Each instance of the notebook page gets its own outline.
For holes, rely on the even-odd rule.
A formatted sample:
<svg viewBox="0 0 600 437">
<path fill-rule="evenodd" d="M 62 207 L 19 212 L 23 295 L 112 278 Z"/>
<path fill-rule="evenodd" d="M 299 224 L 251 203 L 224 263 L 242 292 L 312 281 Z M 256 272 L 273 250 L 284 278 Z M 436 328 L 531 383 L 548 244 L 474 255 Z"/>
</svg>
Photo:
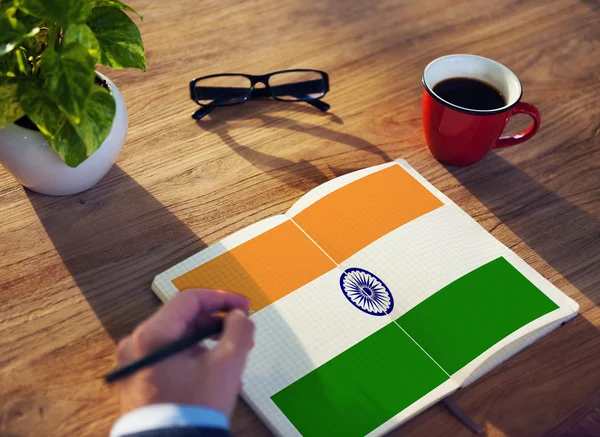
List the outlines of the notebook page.
<svg viewBox="0 0 600 437">
<path fill-rule="evenodd" d="M 424 326 L 435 324 L 412 320 L 413 326 L 407 327 L 398 319 L 399 324 L 437 361 L 445 361 L 448 367 L 441 366 L 461 383 L 485 361 L 500 350 L 508 357 L 516 352 L 511 346 L 519 344 L 518 339 L 549 324 L 567 319 L 576 314 L 578 306 L 481 227 L 476 222 L 405 163 L 398 163 L 433 194 L 444 203 L 443 207 L 431 211 L 401 226 L 359 251 L 342 264 L 343 268 L 360 267 L 378 279 L 387 278 L 394 297 L 395 307 L 391 315 L 398 318 L 442 290 L 455 296 L 444 305 L 466 298 L 465 305 L 473 305 L 480 300 L 482 308 L 475 308 L 473 315 L 460 318 L 461 307 L 455 309 L 458 318 L 448 317 L 448 324 L 484 332 L 476 323 L 490 324 L 490 320 L 477 321 L 477 315 L 486 310 L 494 314 L 493 308 L 485 307 L 502 303 L 508 307 L 502 319 L 496 321 L 495 329 L 488 329 L 489 338 L 469 337 L 468 333 L 461 334 L 472 348 L 463 347 L 464 358 L 452 359 L 458 352 L 440 347 L 436 333 L 425 334 Z M 321 192 L 321 200 L 312 205 L 308 194 L 297 220 L 322 247 L 335 247 L 327 252 L 335 254 L 352 236 L 361 232 L 365 222 L 376 223 L 382 218 L 370 210 L 370 199 L 345 199 L 344 205 L 351 213 L 338 212 L 339 205 L 328 211 L 322 207 L 320 220 L 301 220 L 302 216 L 320 204 L 329 202 L 331 195 L 325 198 Z M 499 282 L 518 288 L 520 293 L 501 299 L 509 290 L 492 295 L 492 286 Z M 320 222 L 343 220 L 345 223 L 320 233 Z M 486 288 L 485 280 L 490 281 L 487 291 L 469 294 L 459 288 L 476 286 Z M 354 215 L 363 215 L 369 218 L 361 223 Z M 418 310 L 425 316 L 435 305 L 428 303 L 429 311 Z M 435 316 L 436 321 L 446 315 L 443 311 Z M 472 282 L 480 276 L 481 282 Z M 457 281 L 452 288 L 444 289 Z M 335 238 L 345 240 L 340 244 Z M 458 337 L 451 340 L 460 343 Z M 433 299 L 439 300 L 442 294 Z"/>
<path fill-rule="evenodd" d="M 390 215 L 397 219 L 401 214 L 388 212 L 375 195 L 358 194 L 349 196 L 350 186 L 339 187 L 336 193 L 329 192 L 331 185 L 321 189 L 315 202 L 310 192 L 296 210 L 293 220 L 338 264 L 341 271 L 359 271 L 361 281 L 366 277 L 383 284 L 393 296 L 394 307 L 389 316 L 459 385 L 490 356 L 496 354 L 495 363 L 515 352 L 520 338 L 538 328 L 575 315 L 577 305 L 495 239 L 464 212 L 419 176 L 419 181 L 443 202 L 443 206 L 424 209 L 404 197 L 403 202 L 419 212 L 416 217 L 395 224 L 392 231 L 375 239 L 372 234 L 375 228 L 388 229 Z M 442 334 L 427 333 L 427 314 L 433 309 L 431 320 L 440 319 L 439 305 L 431 305 L 431 297 L 436 299 L 451 292 L 452 300 L 444 302 L 477 306 L 467 311 L 462 322 L 460 313 L 464 308 L 455 308 L 456 318 L 449 317 L 447 327 L 437 327 Z M 501 316 L 482 339 L 467 331 L 485 331 L 482 319 L 491 319 L 500 304 L 505 305 Z M 425 315 L 410 320 L 402 316 L 416 309 Z M 492 292 L 492 286 L 502 281 L 509 289 Z M 437 339 L 454 330 L 454 335 L 447 336 L 450 347 Z M 397 184 L 380 187 L 382 191 L 397 191 Z M 469 288 L 487 286 L 481 293 L 471 293 Z M 380 166 L 379 174 L 392 171 L 391 166 Z M 520 293 L 508 295 L 511 286 Z M 370 173 L 363 179 L 373 179 L 376 175 Z M 404 162 L 403 167 L 415 174 Z M 364 233 L 366 224 L 372 227 Z M 419 193 L 419 199 L 425 197 L 424 193 Z"/>
<path fill-rule="evenodd" d="M 326 184 L 306 195 L 288 213 L 292 219 L 338 267 L 327 275 L 334 279 L 318 295 L 332 300 L 328 313 L 343 311 L 350 330 L 355 331 L 365 324 L 371 325 L 375 321 L 384 322 L 368 336 L 354 335 L 352 348 L 337 351 L 324 364 L 314 363 L 314 368 L 271 397 L 274 403 L 303 435 L 316 435 L 326 426 L 333 435 L 349 436 L 382 433 L 455 390 L 459 387 L 441 367 L 391 318 L 385 307 L 380 311 L 367 305 L 360 310 L 349 304 L 352 300 L 340 290 L 341 283 L 346 282 L 351 285 L 373 275 L 359 269 L 347 270 L 341 265 L 347 257 L 393 230 L 419 219 L 444 205 L 441 201 L 429 192 L 395 163 L 380 166 L 376 172 L 361 172 L 362 178 L 345 177 L 345 184 Z M 369 378 L 354 376 L 360 368 L 374 367 Z M 363 414 L 348 418 L 347 411 L 360 408 Z M 335 343 L 335 336 L 320 334 Z M 394 304 L 390 301 L 385 303 L 392 309 Z"/>
<path fill-rule="evenodd" d="M 485 234 L 490 246 L 495 245 L 500 248 L 502 256 L 514 267 L 532 284 L 558 305 L 559 309 L 537 319 L 507 336 L 453 375 L 453 379 L 463 386 L 472 382 L 502 362 L 514 355 L 528 345 L 575 316 L 578 312 L 580 306 L 537 272 L 515 253 L 497 240 L 490 234 L 477 224 L 475 220 L 455 204 L 408 164 L 405 160 L 397 160 L 399 164 L 424 186 L 431 191 L 447 205 L 452 207 L 458 215 L 462 215 L 464 219 L 462 222 L 464 227 L 469 222 Z"/>
</svg>

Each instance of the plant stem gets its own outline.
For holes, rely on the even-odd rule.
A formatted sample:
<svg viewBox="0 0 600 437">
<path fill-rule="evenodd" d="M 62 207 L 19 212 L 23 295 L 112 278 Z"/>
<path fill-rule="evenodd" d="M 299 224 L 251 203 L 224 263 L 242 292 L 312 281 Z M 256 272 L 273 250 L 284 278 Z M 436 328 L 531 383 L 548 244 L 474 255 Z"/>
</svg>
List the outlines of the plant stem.
<svg viewBox="0 0 600 437">
<path fill-rule="evenodd" d="M 55 49 L 59 48 L 58 47 L 60 32 L 60 28 L 58 25 L 54 24 L 49 26 L 48 45 L 48 47 Z"/>
</svg>

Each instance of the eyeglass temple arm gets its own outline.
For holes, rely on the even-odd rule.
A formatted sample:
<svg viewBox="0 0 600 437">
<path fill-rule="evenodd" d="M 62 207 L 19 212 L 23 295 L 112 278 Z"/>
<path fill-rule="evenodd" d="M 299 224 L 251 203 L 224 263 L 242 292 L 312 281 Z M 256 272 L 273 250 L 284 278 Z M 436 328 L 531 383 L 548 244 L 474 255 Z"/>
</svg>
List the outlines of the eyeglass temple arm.
<svg viewBox="0 0 600 437">
<path fill-rule="evenodd" d="M 305 102 L 320 110 L 323 112 L 325 112 L 329 110 L 331 106 L 322 100 L 308 100 Z"/>
<path fill-rule="evenodd" d="M 251 98 L 267 98 L 273 95 L 282 96 L 286 95 L 301 96 L 307 96 L 311 94 L 323 94 L 323 80 L 312 80 L 314 81 L 296 82 L 298 83 L 279 85 L 270 87 L 270 91 L 266 88 L 254 88 L 252 92 Z M 213 100 L 221 98 L 225 95 L 238 95 L 246 92 L 248 88 L 236 87 L 215 87 L 195 86 L 190 89 L 192 99 L 197 100 Z"/>
<path fill-rule="evenodd" d="M 213 110 L 215 106 L 211 104 L 212 105 L 203 106 L 201 107 L 192 114 L 192 118 L 199 120 L 203 118 L 207 115 Z"/>
</svg>

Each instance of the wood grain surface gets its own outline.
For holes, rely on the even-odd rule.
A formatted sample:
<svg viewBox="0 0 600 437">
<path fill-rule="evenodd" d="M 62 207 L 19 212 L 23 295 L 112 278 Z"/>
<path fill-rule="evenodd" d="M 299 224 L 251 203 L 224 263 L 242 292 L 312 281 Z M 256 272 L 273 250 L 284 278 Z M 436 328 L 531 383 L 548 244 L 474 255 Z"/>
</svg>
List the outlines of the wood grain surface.
<svg viewBox="0 0 600 437">
<path fill-rule="evenodd" d="M 116 165 L 96 187 L 79 195 L 54 199 L 25 190 L 5 171 L 0 169 L 0 437 L 106 436 L 119 411 L 116 391 L 103 385 L 101 376 L 114 366 L 114 344 L 160 305 L 149 286 L 156 274 L 240 228 L 289 208 L 304 192 L 338 175 L 403 157 L 496 237 L 581 305 L 581 315 L 522 352 L 456 395 L 456 402 L 492 436 L 600 436 L 600 138 L 600 4 L 598 0 L 467 0 L 401 1 L 189 0 L 129 1 L 145 17 L 141 29 L 148 55 L 148 72 L 103 70 L 121 89 L 129 109 L 129 135 Z M 425 147 L 420 119 L 421 71 L 430 60 L 449 53 L 472 53 L 490 57 L 510 67 L 524 83 L 524 100 L 539 106 L 543 124 L 537 136 L 527 144 L 489 154 L 484 161 L 470 168 L 445 167 L 432 158 Z M 188 81 L 195 76 L 223 72 L 261 73 L 295 67 L 324 69 L 331 75 L 330 113 L 323 115 L 309 105 L 262 101 L 215 111 L 206 119 L 196 123 L 190 116 L 196 106 L 188 97 Z M 394 436 L 467 436 L 471 435 L 442 406 L 436 406 L 390 434 Z M 247 437 L 269 435 L 267 429 L 242 401 L 233 419 L 234 434 Z M 512 131 L 528 121 L 525 117 L 509 123 Z"/>
</svg>

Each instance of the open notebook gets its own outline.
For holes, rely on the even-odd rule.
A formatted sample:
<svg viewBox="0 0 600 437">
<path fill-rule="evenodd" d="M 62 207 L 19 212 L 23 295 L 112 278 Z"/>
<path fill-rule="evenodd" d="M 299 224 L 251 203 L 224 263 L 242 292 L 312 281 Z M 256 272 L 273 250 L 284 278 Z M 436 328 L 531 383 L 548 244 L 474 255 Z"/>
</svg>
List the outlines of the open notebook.
<svg viewBox="0 0 600 437">
<path fill-rule="evenodd" d="M 243 396 L 276 434 L 287 436 L 379 436 L 480 376 L 577 313 L 579 306 L 493 237 L 403 160 L 354 172 L 324 183 L 301 198 L 287 213 L 266 219 L 230 236 L 157 276 L 151 287 L 163 301 L 172 297 L 180 290 L 193 287 L 215 288 L 249 296 L 256 328 L 255 343 L 245 372 Z"/>
</svg>

